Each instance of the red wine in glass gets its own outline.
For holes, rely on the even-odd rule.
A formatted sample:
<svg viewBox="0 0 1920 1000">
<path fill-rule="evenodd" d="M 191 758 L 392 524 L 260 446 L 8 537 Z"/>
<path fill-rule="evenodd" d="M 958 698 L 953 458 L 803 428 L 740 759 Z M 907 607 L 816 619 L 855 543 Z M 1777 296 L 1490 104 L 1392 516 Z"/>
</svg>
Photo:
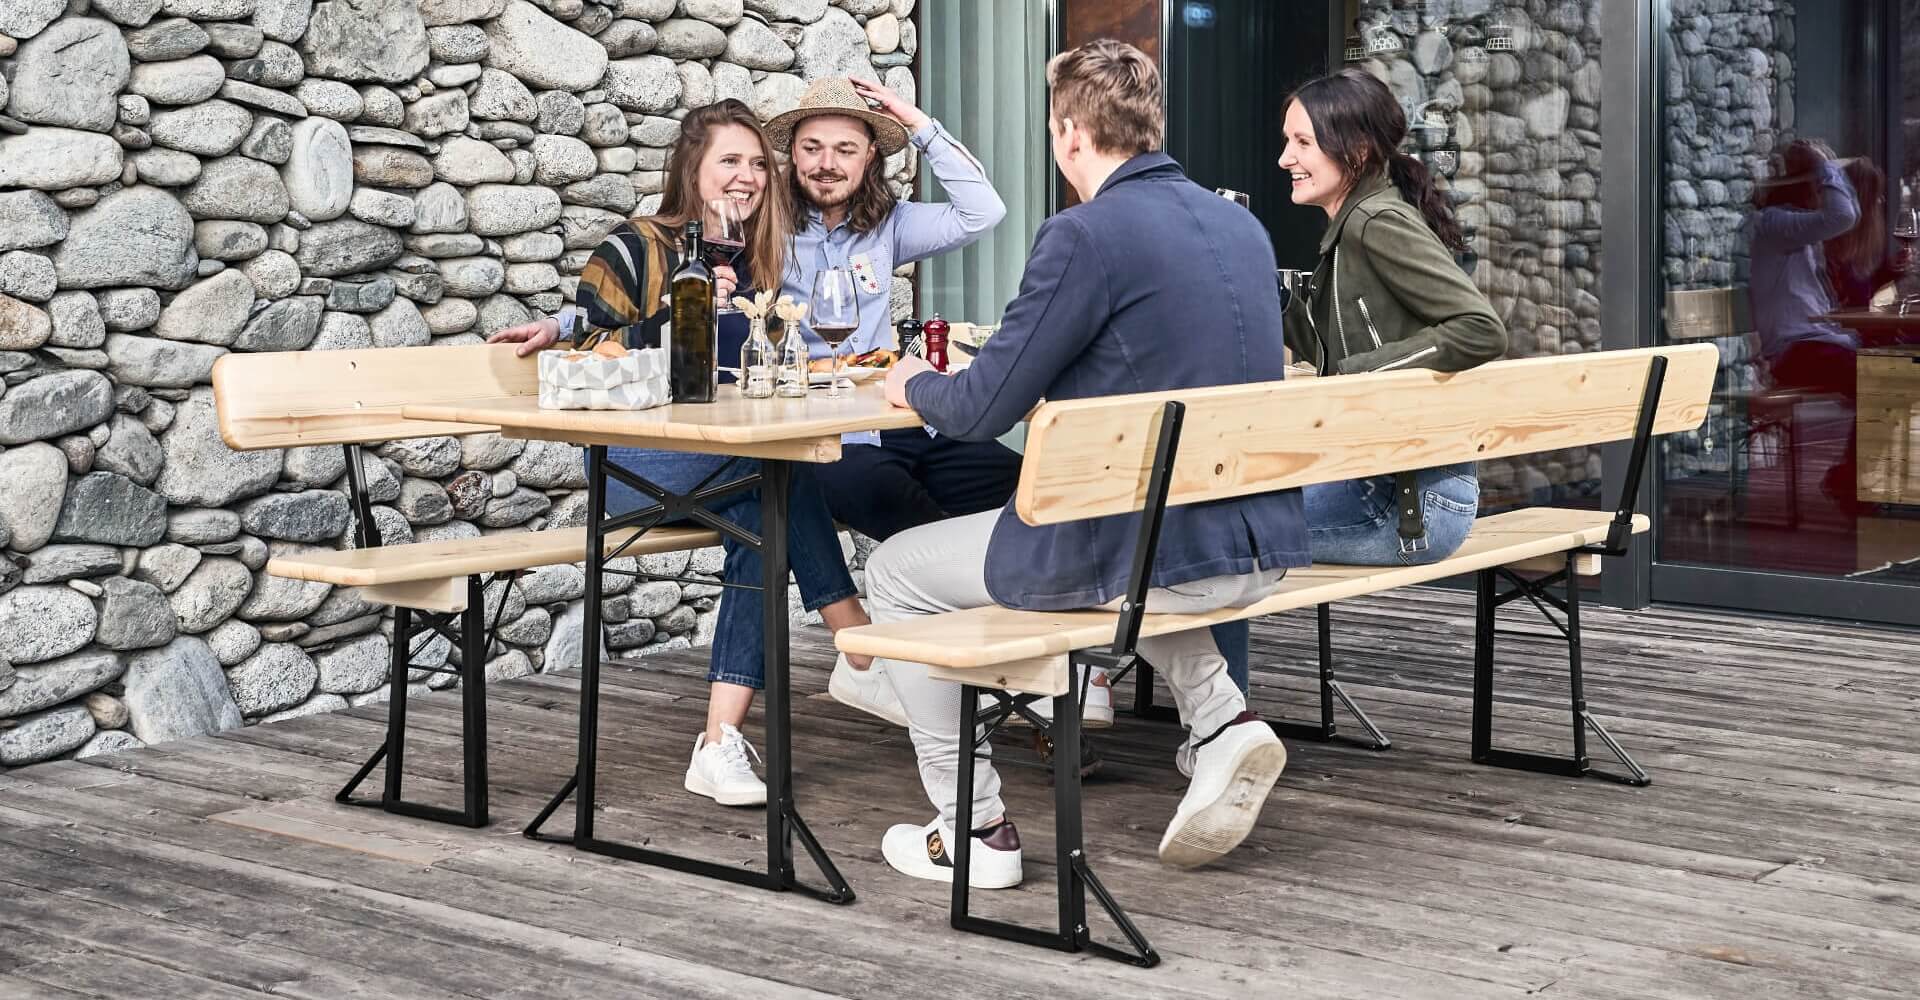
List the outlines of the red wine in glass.
<svg viewBox="0 0 1920 1000">
<path fill-rule="evenodd" d="M 828 325 L 817 323 L 811 328 L 817 333 L 831 346 L 837 347 L 851 336 L 857 327 L 853 325 Z"/>
<path fill-rule="evenodd" d="M 730 197 L 708 201 L 707 208 L 711 224 L 707 226 L 703 238 L 704 261 L 711 270 L 723 266 L 733 266 L 743 250 L 746 237 L 744 221 L 745 207 Z M 720 304 L 719 311 L 724 314 L 739 312 L 729 301 Z M 750 290 L 740 289 L 737 294 L 750 295 Z"/>
<path fill-rule="evenodd" d="M 721 266 L 733 266 L 744 249 L 744 243 L 711 238 L 707 238 L 702 245 L 705 255 L 706 262 L 710 268 L 717 268 Z"/>
<path fill-rule="evenodd" d="M 841 395 L 839 386 L 842 364 L 838 346 L 848 339 L 859 325 L 857 286 L 851 271 L 838 268 L 826 268 L 816 275 L 810 307 L 812 327 L 831 348 L 832 372 L 826 396 L 838 399 Z"/>
</svg>

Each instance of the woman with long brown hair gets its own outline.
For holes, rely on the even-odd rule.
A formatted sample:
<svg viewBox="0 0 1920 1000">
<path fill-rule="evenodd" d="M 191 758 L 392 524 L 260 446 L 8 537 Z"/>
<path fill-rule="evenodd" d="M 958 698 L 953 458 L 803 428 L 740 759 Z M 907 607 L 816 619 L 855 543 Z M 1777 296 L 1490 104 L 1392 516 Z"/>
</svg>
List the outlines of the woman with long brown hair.
<svg viewBox="0 0 1920 1000">
<path fill-rule="evenodd" d="M 758 285 L 779 289 L 790 247 L 792 208 L 771 144 L 751 109 L 732 98 L 695 110 L 685 118 L 668 163 L 666 188 L 658 212 L 619 224 L 600 244 L 582 274 L 574 305 L 561 316 L 499 331 L 489 342 L 520 342 L 522 355 L 550 346 L 567 329 L 611 330 L 630 347 L 659 347 L 670 313 L 662 298 L 682 252 L 680 233 L 688 221 L 701 218 L 708 233 L 718 228 L 713 202 L 732 201 L 745 221 L 745 248 L 733 266 L 715 268 L 721 299 Z M 764 805 L 765 785 L 752 771 L 751 749 L 740 731 L 757 689 L 763 686 L 762 604 L 757 591 L 731 587 L 719 607 L 709 674 L 710 692 L 707 727 L 695 740 L 685 786 L 724 805 Z M 832 629 L 868 623 L 846 567 L 825 498 L 809 472 L 794 469 L 788 517 L 789 560 L 807 608 L 818 610 Z M 610 447 L 609 459 L 673 493 L 687 495 L 733 460 L 733 476 L 753 473 L 754 462 L 707 455 Z M 762 523 L 758 490 L 717 500 L 706 509 L 756 534 Z M 762 571 L 759 553 L 728 540 L 722 582 L 759 587 Z M 653 500 L 617 480 L 608 485 L 607 508 L 610 515 L 651 505 Z M 745 341 L 747 318 L 734 312 L 720 317 L 722 356 Z"/>
<path fill-rule="evenodd" d="M 1310 292 L 1287 303 L 1286 340 L 1296 354 L 1316 364 L 1322 376 L 1414 368 L 1458 372 L 1501 357 L 1508 343 L 1504 324 L 1456 261 L 1467 248 L 1462 231 L 1423 162 L 1400 150 L 1409 129 L 1403 108 L 1384 83 L 1360 71 L 1346 70 L 1306 83 L 1287 102 L 1284 127 L 1287 142 L 1279 164 L 1291 174 L 1293 203 L 1321 207 L 1330 218 Z M 1308 487 L 1304 492 L 1315 562 L 1366 565 L 1423 564 L 1447 558 L 1464 542 L 1477 512 L 1478 486 L 1473 463 Z"/>
</svg>

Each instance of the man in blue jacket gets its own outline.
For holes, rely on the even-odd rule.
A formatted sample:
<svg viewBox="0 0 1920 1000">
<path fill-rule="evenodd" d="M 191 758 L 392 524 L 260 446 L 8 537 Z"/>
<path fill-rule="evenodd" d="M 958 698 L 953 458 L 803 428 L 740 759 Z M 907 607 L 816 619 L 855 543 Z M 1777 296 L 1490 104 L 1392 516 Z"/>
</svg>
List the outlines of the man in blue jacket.
<svg viewBox="0 0 1920 1000">
<path fill-rule="evenodd" d="M 1103 39 L 1056 57 L 1048 66 L 1054 161 L 1084 202 L 1049 219 L 1037 234 L 1018 297 L 1007 307 L 1000 330 L 965 372 L 947 377 L 914 358 L 905 359 L 887 376 L 888 399 L 915 408 L 938 433 L 963 440 L 991 440 L 1014 426 L 1039 401 L 1279 380 L 1284 368 L 1274 254 L 1264 228 L 1245 210 L 1189 181 L 1178 163 L 1159 151 L 1165 130 L 1159 75 L 1151 59 L 1131 46 Z M 1118 601 L 1126 588 L 1138 514 L 1039 527 L 1022 523 L 1009 507 L 904 531 L 878 548 L 866 567 L 869 596 L 876 622 L 989 605 L 1041 610 L 1101 607 Z M 1139 649 L 1166 677 L 1193 737 L 1193 778 L 1159 845 L 1163 863 L 1190 868 L 1221 856 L 1245 839 L 1285 761 L 1285 750 L 1270 728 L 1254 716 L 1208 631 L 1141 639 Z M 1194 612 L 1251 604 L 1276 591 L 1287 568 L 1310 564 L 1307 529 L 1297 490 L 1173 508 L 1166 513 L 1148 604 L 1151 611 Z M 949 881 L 959 753 L 959 684 L 931 679 L 921 665 L 881 660 L 908 719 L 926 792 L 940 814 L 929 824 L 895 826 L 884 836 L 883 855 L 906 875 Z M 1011 887 L 1021 879 L 1020 843 L 999 796 L 999 778 L 985 760 L 975 771 L 972 883 L 981 888 Z"/>
</svg>

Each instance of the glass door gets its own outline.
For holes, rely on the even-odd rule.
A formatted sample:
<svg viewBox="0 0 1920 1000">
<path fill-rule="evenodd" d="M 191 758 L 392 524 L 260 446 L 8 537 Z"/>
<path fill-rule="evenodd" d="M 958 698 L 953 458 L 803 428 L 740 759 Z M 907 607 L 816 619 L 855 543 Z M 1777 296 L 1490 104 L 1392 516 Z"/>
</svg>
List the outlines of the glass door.
<svg viewBox="0 0 1920 1000">
<path fill-rule="evenodd" d="M 1631 0 L 1525 0 L 1465 2 L 1429 0 L 1345 0 L 1343 61 L 1384 81 L 1399 97 L 1413 132 L 1410 151 L 1425 161 L 1452 203 L 1474 250 L 1465 266 L 1509 326 L 1511 358 L 1604 350 L 1602 317 L 1601 190 L 1602 7 Z M 1602 464 L 1600 448 L 1573 449 L 1480 463 L 1482 502 L 1486 511 L 1545 504 L 1599 508 Z"/>
<path fill-rule="evenodd" d="M 1920 285 L 1904 273 L 1920 226 L 1920 145 L 1904 132 L 1920 123 L 1920 87 L 1901 78 L 1901 52 L 1920 52 L 1920 5 L 1884 0 L 1788 0 L 1733 6 L 1662 0 L 1656 23 L 1659 197 L 1658 343 L 1711 342 L 1723 359 L 1708 420 L 1700 432 L 1669 437 L 1662 452 L 1652 598 L 1920 625 L 1920 396 Z"/>
</svg>

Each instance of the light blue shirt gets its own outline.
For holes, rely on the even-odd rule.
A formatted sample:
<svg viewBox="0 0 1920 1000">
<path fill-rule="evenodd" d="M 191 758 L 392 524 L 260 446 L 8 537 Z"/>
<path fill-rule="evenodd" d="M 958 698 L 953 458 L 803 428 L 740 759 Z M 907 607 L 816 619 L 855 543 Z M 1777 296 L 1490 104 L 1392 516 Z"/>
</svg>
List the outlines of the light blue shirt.
<svg viewBox="0 0 1920 1000">
<path fill-rule="evenodd" d="M 900 348 L 891 317 L 891 284 L 895 268 L 973 243 L 1005 218 L 1006 208 L 978 160 L 934 120 L 910 136 L 949 200 L 944 203 L 898 202 L 887 218 L 871 232 L 856 232 L 845 221 L 829 230 L 817 208 L 808 207 L 806 227 L 795 235 L 781 291 L 802 304 L 811 301 L 815 279 L 822 269 L 834 267 L 852 270 L 857 262 L 866 264 L 878 288 L 858 287 L 859 327 L 841 350 L 847 357 L 882 347 Z M 813 358 L 827 358 L 831 348 L 811 329 L 810 317 L 801 324 Z M 843 435 L 843 444 L 880 444 L 875 431 Z"/>
<path fill-rule="evenodd" d="M 1749 218 L 1751 265 L 1750 289 L 1754 321 L 1765 358 L 1776 362 L 1792 345 L 1802 342 L 1827 342 L 1854 351 L 1860 347 L 1853 333 L 1817 318 L 1836 309 L 1825 272 L 1824 241 L 1843 235 L 1857 224 L 1860 213 L 1858 199 L 1840 164 L 1828 160 L 1819 166 L 1818 206 L 1812 209 L 1778 206 L 1762 209 Z"/>
</svg>

